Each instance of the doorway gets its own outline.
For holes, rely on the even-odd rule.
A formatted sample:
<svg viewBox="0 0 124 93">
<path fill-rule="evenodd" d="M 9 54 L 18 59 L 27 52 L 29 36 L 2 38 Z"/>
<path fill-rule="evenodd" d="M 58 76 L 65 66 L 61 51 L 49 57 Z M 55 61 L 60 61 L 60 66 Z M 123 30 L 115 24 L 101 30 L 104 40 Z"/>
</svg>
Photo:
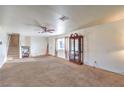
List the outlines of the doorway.
<svg viewBox="0 0 124 93">
<path fill-rule="evenodd" d="M 56 41 L 56 45 L 57 57 L 65 58 L 65 38 L 58 38 Z"/>
<path fill-rule="evenodd" d="M 11 60 L 18 59 L 20 54 L 19 51 L 19 34 L 9 34 L 9 39 L 8 40 L 9 44 L 8 45 L 8 49 L 7 54 L 8 52 L 7 56 L 7 60 Z"/>
<path fill-rule="evenodd" d="M 10 43 L 10 47 L 19 47 L 19 34 L 11 34 Z"/>
<path fill-rule="evenodd" d="M 67 35 L 66 37 L 58 38 L 55 39 L 55 56 L 66 59 L 67 60 L 69 60 L 69 37 Z"/>
</svg>

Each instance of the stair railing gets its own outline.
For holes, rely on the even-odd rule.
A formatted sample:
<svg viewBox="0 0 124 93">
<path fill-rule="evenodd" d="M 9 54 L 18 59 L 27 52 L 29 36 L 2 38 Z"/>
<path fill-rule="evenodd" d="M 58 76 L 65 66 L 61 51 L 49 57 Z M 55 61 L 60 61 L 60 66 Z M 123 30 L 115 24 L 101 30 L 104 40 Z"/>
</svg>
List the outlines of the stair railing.
<svg viewBox="0 0 124 93">
<path fill-rule="evenodd" d="M 7 45 L 7 51 L 6 52 L 8 56 L 9 45 L 10 43 L 11 36 L 12 35 L 8 34 Z"/>
</svg>

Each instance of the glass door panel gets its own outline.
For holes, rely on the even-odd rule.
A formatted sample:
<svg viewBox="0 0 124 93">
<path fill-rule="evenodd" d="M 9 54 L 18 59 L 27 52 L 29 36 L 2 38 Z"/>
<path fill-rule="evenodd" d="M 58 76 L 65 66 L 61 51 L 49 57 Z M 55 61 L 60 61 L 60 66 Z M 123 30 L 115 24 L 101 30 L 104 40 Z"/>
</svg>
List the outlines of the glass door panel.
<svg viewBox="0 0 124 93">
<path fill-rule="evenodd" d="M 71 47 L 70 58 L 73 62 L 74 60 L 74 39 L 71 39 Z"/>
<path fill-rule="evenodd" d="M 78 62 L 79 56 L 79 43 L 78 39 L 75 39 L 75 62 Z"/>
</svg>

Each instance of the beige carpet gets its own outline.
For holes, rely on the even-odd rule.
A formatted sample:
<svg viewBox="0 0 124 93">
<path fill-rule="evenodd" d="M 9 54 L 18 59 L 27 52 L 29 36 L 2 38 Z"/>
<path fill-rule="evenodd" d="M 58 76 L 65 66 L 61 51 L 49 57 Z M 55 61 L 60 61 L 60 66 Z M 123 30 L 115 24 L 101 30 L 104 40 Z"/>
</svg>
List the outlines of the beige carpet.
<svg viewBox="0 0 124 93">
<path fill-rule="evenodd" d="M 47 57 L 36 58 L 18 59 L 14 61 L 11 61 L 5 64 L 0 71 L 0 86 L 6 86 L 10 87 L 12 86 L 19 87 L 17 86 L 23 87 L 34 86 L 32 87 L 41 86 L 48 86 L 46 87 L 53 86 L 60 87 L 60 86 L 64 87 L 68 87 L 75 86 L 73 87 L 88 86 L 124 86 L 124 76 L 98 69 L 83 65 L 82 66 L 74 64 L 62 59 L 49 56 Z"/>
</svg>

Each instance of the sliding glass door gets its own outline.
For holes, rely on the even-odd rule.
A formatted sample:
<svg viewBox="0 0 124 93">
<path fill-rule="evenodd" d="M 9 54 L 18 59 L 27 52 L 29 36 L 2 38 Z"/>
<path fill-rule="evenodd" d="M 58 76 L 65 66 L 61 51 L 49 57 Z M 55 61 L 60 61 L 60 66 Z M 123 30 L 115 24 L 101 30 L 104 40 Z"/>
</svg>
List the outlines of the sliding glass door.
<svg viewBox="0 0 124 93">
<path fill-rule="evenodd" d="M 56 42 L 57 45 L 56 46 L 57 50 L 56 48 L 57 53 L 57 57 L 65 58 L 65 38 L 58 38 Z"/>
</svg>

